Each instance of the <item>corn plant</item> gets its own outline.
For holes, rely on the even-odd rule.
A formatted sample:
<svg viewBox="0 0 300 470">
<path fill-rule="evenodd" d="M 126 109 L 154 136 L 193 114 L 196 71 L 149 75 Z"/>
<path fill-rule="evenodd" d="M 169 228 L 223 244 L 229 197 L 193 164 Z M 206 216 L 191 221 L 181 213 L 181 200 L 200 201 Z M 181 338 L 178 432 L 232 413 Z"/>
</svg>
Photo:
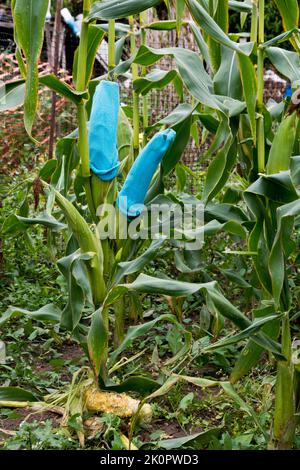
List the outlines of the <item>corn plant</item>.
<svg viewBox="0 0 300 470">
<path fill-rule="evenodd" d="M 44 224 L 50 233 L 63 232 L 66 240 L 66 256 L 58 261 L 58 267 L 67 280 L 69 300 L 63 312 L 51 305 L 32 313 L 11 307 L 0 320 L 0 325 L 13 315 L 24 314 L 40 320 L 57 321 L 79 340 L 88 356 L 93 376 L 91 380 L 91 409 L 96 410 L 95 399 L 97 390 L 153 392 L 151 397 L 159 396 L 178 380 L 186 380 L 201 386 L 212 386 L 204 379 L 174 376 L 163 386 L 148 377 L 131 377 L 119 385 L 110 380 L 109 373 L 122 353 L 133 340 L 146 333 L 160 321 L 176 323 L 181 320 L 183 300 L 194 294 L 205 300 L 218 325 L 225 317 L 242 331 L 204 348 L 203 354 L 248 339 L 247 344 L 231 373 L 232 385 L 255 366 L 264 350 L 273 355 L 278 366 L 272 444 L 285 449 L 293 445 L 296 418 L 298 373 L 292 362 L 291 313 L 293 293 L 289 275 L 292 265 L 298 266 L 297 251 L 290 238 L 299 218 L 299 125 L 296 91 L 290 103 L 286 101 L 271 109 L 264 104 L 264 62 L 267 57 L 278 71 L 289 79 L 295 91 L 299 77 L 298 2 L 275 2 L 283 19 L 284 33 L 266 43 L 264 37 L 264 1 L 192 0 L 168 2 L 169 8 L 175 4 L 176 18 L 166 22 L 148 23 L 144 11 L 159 4 L 160 0 L 126 0 L 84 1 L 84 16 L 79 46 L 74 59 L 73 86 L 68 85 L 53 75 L 38 76 L 37 61 L 42 48 L 44 21 L 49 0 L 13 0 L 16 53 L 23 79 L 6 85 L 8 107 L 24 102 L 24 125 L 31 138 L 38 105 L 37 94 L 39 84 L 46 86 L 72 102 L 76 106 L 78 129 L 56 143 L 56 160 L 47 162 L 39 174 L 46 197 L 46 210 L 35 219 L 12 214 L 5 222 L 2 230 L 5 235 L 25 232 L 31 224 Z M 150 204 L 158 200 L 183 205 L 189 200 L 194 209 L 204 203 L 205 224 L 196 228 L 208 238 L 223 231 L 248 246 L 239 256 L 252 258 L 259 292 L 259 306 L 252 311 L 252 320 L 226 299 L 215 280 L 200 282 L 196 277 L 199 252 L 188 252 L 188 246 L 195 234 L 183 227 L 184 240 L 180 243 L 173 238 L 170 242 L 175 248 L 175 264 L 187 275 L 193 274 L 191 282 L 155 277 L 140 274 L 167 241 L 163 238 L 141 243 L 129 239 L 101 240 L 94 228 L 103 221 L 104 214 L 96 209 L 104 203 L 115 203 L 123 215 L 120 220 L 125 225 L 140 215 L 136 203 Z M 175 168 L 180 179 L 180 158 L 198 123 L 214 137 L 204 157 L 209 162 L 202 193 L 196 196 L 164 193 L 164 182 Z M 175 29 L 179 36 L 183 22 L 192 30 L 200 53 L 176 47 L 154 49 L 147 46 L 147 30 L 152 29 Z M 169 115 L 149 128 L 147 94 L 151 89 L 162 88 L 173 82 L 182 101 Z M 139 294 L 157 294 L 171 298 L 174 314 L 165 314 L 152 321 L 132 326 L 125 333 L 124 322 L 126 314 L 138 323 Z M 117 79 L 129 74 L 132 79 L 133 95 L 132 122 L 119 105 Z M 107 76 L 92 80 L 93 65 L 99 45 L 108 31 L 109 69 Z M 243 43 L 238 36 L 229 34 L 228 20 L 231 9 L 240 12 L 242 25 L 247 15 L 251 15 L 251 30 Z M 180 325 L 185 342 L 181 351 L 167 363 L 174 373 L 192 347 L 191 335 Z M 148 70 L 164 56 L 174 57 L 175 69 L 167 71 Z M 243 184 L 231 204 L 227 184 L 238 172 Z M 126 38 L 130 38 L 131 56 L 127 61 L 121 62 L 119 50 Z M 110 312 L 114 312 L 114 348 L 109 351 Z M 230 383 L 222 382 L 224 391 L 241 403 Z M 83 314 L 86 305 L 92 306 L 94 312 L 88 321 Z M 120 197 L 125 194 L 135 209 L 122 205 Z M 281 43 L 289 40 L 295 52 L 283 50 Z M 164 129 L 149 141 L 149 133 L 156 128 Z M 128 25 L 118 24 L 117 19 L 128 18 Z M 129 299 L 130 312 L 126 310 L 125 293 Z M 243 405 L 258 425 L 256 415 Z M 183 18 L 187 10 L 194 20 Z M 137 37 L 141 38 L 141 47 L 137 49 Z M 141 100 L 144 114 L 139 114 Z M 263 430 L 266 441 L 271 437 Z"/>
</svg>

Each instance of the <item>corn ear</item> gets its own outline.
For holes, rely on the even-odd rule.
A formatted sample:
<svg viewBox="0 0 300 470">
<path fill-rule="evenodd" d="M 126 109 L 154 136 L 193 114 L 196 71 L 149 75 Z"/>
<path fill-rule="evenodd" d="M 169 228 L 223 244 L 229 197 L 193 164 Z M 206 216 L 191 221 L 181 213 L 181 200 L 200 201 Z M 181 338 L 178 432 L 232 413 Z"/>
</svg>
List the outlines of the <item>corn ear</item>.
<svg viewBox="0 0 300 470">
<path fill-rule="evenodd" d="M 272 144 L 266 169 L 267 174 L 275 174 L 280 172 L 289 170 L 290 160 L 291 155 L 292 157 L 296 136 L 296 131 L 297 127 L 298 119 L 296 112 L 284 118 L 279 127 L 276 133 Z"/>
<path fill-rule="evenodd" d="M 103 256 L 102 247 L 100 241 L 93 233 L 87 223 L 71 202 L 64 197 L 59 192 L 55 191 L 55 198 L 58 205 L 64 213 L 68 223 L 83 253 L 87 253 L 91 252 L 95 254 L 91 260 L 87 264 L 88 272 L 92 290 L 94 302 L 96 306 L 103 302 L 106 294 L 106 289 L 103 274 Z"/>
<path fill-rule="evenodd" d="M 128 418 L 134 416 L 138 411 L 140 420 L 145 423 L 150 422 L 152 417 L 152 409 L 149 404 L 145 404 L 139 409 L 140 405 L 140 401 L 132 398 L 125 394 L 120 394 L 112 392 L 108 392 L 99 390 L 95 387 L 89 387 L 85 393 L 85 406 L 88 411 L 107 413 L 111 413 L 122 418 Z"/>
</svg>

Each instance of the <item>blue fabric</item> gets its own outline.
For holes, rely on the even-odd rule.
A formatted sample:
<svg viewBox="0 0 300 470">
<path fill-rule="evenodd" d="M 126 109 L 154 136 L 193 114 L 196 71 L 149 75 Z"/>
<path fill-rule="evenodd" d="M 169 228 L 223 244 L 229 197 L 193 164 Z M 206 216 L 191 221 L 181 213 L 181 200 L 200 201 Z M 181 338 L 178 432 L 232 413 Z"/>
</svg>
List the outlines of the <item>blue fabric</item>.
<svg viewBox="0 0 300 470">
<path fill-rule="evenodd" d="M 118 157 L 117 142 L 118 117 L 120 104 L 119 87 L 117 83 L 103 80 L 97 87 L 94 95 L 89 127 L 89 139 L 90 167 L 94 174 L 104 181 L 110 181 L 117 176 L 120 164 Z"/>
<path fill-rule="evenodd" d="M 80 34 L 80 31 L 74 19 L 73 20 L 69 19 L 71 20 L 66 21 L 66 23 L 71 30 L 74 35 L 77 36 Z"/>
<path fill-rule="evenodd" d="M 285 91 L 285 98 L 293 97 L 292 96 L 292 89 L 291 84 L 288 80 Z"/>
<path fill-rule="evenodd" d="M 139 216 L 142 210 L 141 207 L 144 203 L 146 195 L 153 177 L 157 168 L 176 137 L 176 132 L 171 129 L 167 129 L 167 130 L 157 133 L 142 151 L 134 163 L 128 174 L 122 189 L 118 195 L 117 204 L 122 214 L 130 218 Z"/>
</svg>

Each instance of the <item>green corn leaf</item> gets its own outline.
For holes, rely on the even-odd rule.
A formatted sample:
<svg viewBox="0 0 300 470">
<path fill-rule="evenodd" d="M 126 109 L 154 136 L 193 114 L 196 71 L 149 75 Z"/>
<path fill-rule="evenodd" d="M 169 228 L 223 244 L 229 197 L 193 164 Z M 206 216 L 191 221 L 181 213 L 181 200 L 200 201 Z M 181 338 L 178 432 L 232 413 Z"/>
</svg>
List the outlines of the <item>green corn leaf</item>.
<svg viewBox="0 0 300 470">
<path fill-rule="evenodd" d="M 214 109 L 223 110 L 224 108 L 218 100 L 211 92 L 212 84 L 211 80 L 205 70 L 202 62 L 198 54 L 184 49 L 174 49 L 174 58 L 180 74 L 184 83 L 192 95 L 201 103 Z"/>
<path fill-rule="evenodd" d="M 89 329 L 87 340 L 88 352 L 90 360 L 92 364 L 95 375 L 98 377 L 101 372 L 101 368 L 104 363 L 106 363 L 107 358 L 106 356 L 107 352 L 108 332 L 108 327 L 107 322 L 104 318 L 103 312 L 103 308 L 101 308 L 95 312 L 92 317 L 91 325 Z"/>
<path fill-rule="evenodd" d="M 285 257 L 289 256 L 295 247 L 291 239 L 291 237 L 294 226 L 295 217 L 299 216 L 300 212 L 300 198 L 290 203 L 282 206 L 277 209 L 277 231 L 271 251 L 269 261 L 269 269 L 271 276 L 273 293 L 276 304 L 279 305 L 280 297 L 283 287 L 285 274 Z"/>
<path fill-rule="evenodd" d="M 150 90 L 155 89 L 163 89 L 174 80 L 178 73 L 174 70 L 166 71 L 158 69 L 154 69 L 144 77 L 137 79 L 133 83 L 134 90 L 138 93 L 142 94 L 143 96 L 147 94 Z"/>
<path fill-rule="evenodd" d="M 294 187 L 298 190 L 300 189 L 300 156 L 295 156 L 290 158 L 290 174 L 292 182 Z"/>
<path fill-rule="evenodd" d="M 119 64 L 122 58 L 122 55 L 125 44 L 127 37 L 125 36 L 123 36 L 115 42 L 115 63 L 116 65 Z"/>
<path fill-rule="evenodd" d="M 26 84 L 25 86 L 25 80 L 18 80 L 10 82 L 4 83 L 0 85 L 0 112 L 4 112 L 9 110 L 13 110 L 23 105 L 24 101 Z"/>
<path fill-rule="evenodd" d="M 240 224 L 243 224 L 249 220 L 246 214 L 238 207 L 234 205 L 230 204 L 215 204 L 211 202 L 205 206 L 205 220 L 213 220 L 215 219 L 222 223 L 234 221 Z"/>
<path fill-rule="evenodd" d="M 214 6 L 214 10 L 211 14 L 212 18 L 220 29 L 222 31 L 226 34 L 228 33 L 229 22 L 228 9 L 228 0 L 219 0 Z M 209 47 L 211 60 L 213 67 L 215 74 L 219 69 L 221 62 L 221 46 L 219 42 L 214 39 L 210 34 L 208 40 L 208 45 Z"/>
<path fill-rule="evenodd" d="M 79 161 L 79 156 L 75 138 L 66 137 L 57 141 L 55 150 L 56 162 L 57 163 L 55 171 L 51 176 L 51 184 L 56 187 L 56 189 L 66 195 L 72 183 L 72 171 L 78 167 Z M 47 181 L 47 178 L 42 178 L 46 181 Z"/>
<path fill-rule="evenodd" d="M 165 126 L 172 127 L 176 126 L 184 121 L 192 114 L 194 109 L 191 105 L 186 103 L 182 103 L 177 106 L 173 111 L 164 118 L 158 121 L 152 126 L 148 128 L 148 132 L 153 130 L 157 127 Z"/>
<path fill-rule="evenodd" d="M 211 69 L 212 69 L 211 58 L 210 59 L 209 49 L 207 44 L 202 34 L 200 29 L 194 22 L 190 22 L 189 25 L 194 35 L 197 44 L 203 57 L 203 58 L 209 67 Z"/>
<path fill-rule="evenodd" d="M 101 2 L 95 2 L 92 6 L 91 11 L 88 17 L 88 20 L 91 21 L 96 19 L 101 20 L 108 20 L 112 19 L 125 18 L 142 12 L 159 4 L 162 0 L 105 0 Z"/>
<path fill-rule="evenodd" d="M 208 168 L 203 192 L 203 198 L 206 203 L 212 200 L 213 198 L 224 186 L 229 177 L 232 168 L 236 160 L 236 144 L 234 139 L 230 131 L 226 138 L 221 148 L 217 152 L 215 157 L 210 164 Z"/>
<path fill-rule="evenodd" d="M 121 106 L 119 111 L 118 134 L 118 152 L 120 161 L 123 162 L 127 156 L 132 155 L 132 151 L 133 131 L 131 124 L 122 107 Z"/>
<path fill-rule="evenodd" d="M 218 43 L 228 47 L 233 50 L 245 55 L 249 56 L 253 49 L 254 43 L 238 44 L 231 40 L 229 38 L 223 30 L 213 19 L 205 9 L 200 4 L 197 0 L 186 0 L 187 5 L 197 24 L 210 36 Z"/>
<path fill-rule="evenodd" d="M 298 122 L 298 118 L 295 111 L 293 114 L 284 118 L 279 127 L 276 133 L 271 147 L 266 169 L 268 175 L 273 174 L 279 173 L 282 171 L 287 171 L 290 166 L 290 159 L 292 155 L 295 143 L 297 126 Z"/>
<path fill-rule="evenodd" d="M 38 402 L 39 400 L 33 393 L 17 387 L 0 387 L 0 402 L 33 402 Z"/>
<path fill-rule="evenodd" d="M 250 58 L 239 54 L 238 59 L 242 84 L 243 86 L 244 96 L 247 108 L 250 124 L 253 140 L 254 146 L 256 146 L 256 110 L 257 88 L 257 84 L 256 73 L 252 62 Z"/>
<path fill-rule="evenodd" d="M 42 225 L 54 231 L 59 231 L 65 229 L 66 225 L 58 221 L 52 216 L 46 212 L 39 215 L 39 217 L 35 218 L 28 218 L 12 214 L 6 218 L 1 228 L 1 232 L 7 236 L 11 235 L 15 235 L 19 233 L 24 232 L 31 226 L 36 225 Z"/>
<path fill-rule="evenodd" d="M 288 39 L 294 34 L 297 32 L 298 32 L 298 28 L 297 28 L 290 30 L 283 33 L 273 38 L 272 38 L 261 45 L 261 47 L 266 49 L 267 48 L 271 47 L 286 41 Z"/>
<path fill-rule="evenodd" d="M 233 220 L 231 220 L 222 224 L 216 220 L 213 220 L 199 228 L 190 230 L 186 229 L 177 229 L 175 233 L 179 233 L 187 239 L 192 240 L 196 238 L 205 240 L 209 237 L 213 236 L 218 233 L 223 231 L 233 235 L 239 236 L 240 238 L 245 239 L 246 237 L 246 231 L 241 224 Z"/>
<path fill-rule="evenodd" d="M 170 450 L 184 448 L 195 448 L 200 449 L 204 445 L 208 444 L 213 438 L 218 438 L 223 430 L 223 427 L 213 428 L 209 430 L 177 438 L 167 439 L 161 440 L 154 444 L 158 447 L 165 450 Z M 150 445 L 149 441 L 146 445 Z"/>
<path fill-rule="evenodd" d="M 88 92 L 79 92 L 74 89 L 67 84 L 62 81 L 52 74 L 53 75 L 47 75 L 39 77 L 39 82 L 55 92 L 60 95 L 77 105 L 88 98 Z"/>
<path fill-rule="evenodd" d="M 18 46 L 24 54 L 26 62 L 26 79 L 24 109 L 24 122 L 27 133 L 32 136 L 32 129 L 36 114 L 38 103 L 38 61 L 42 48 L 44 36 L 44 27 L 46 15 L 48 7 L 48 0 L 15 0 L 13 10 L 13 14 L 15 29 L 15 38 Z"/>
<path fill-rule="evenodd" d="M 163 176 L 167 175 L 173 170 L 180 159 L 189 141 L 191 131 L 192 119 L 191 113 L 185 120 L 176 125 L 171 127 L 176 131 L 176 136 L 174 141 L 168 150 L 163 159 L 162 164 L 162 168 Z"/>
<path fill-rule="evenodd" d="M 299 27 L 299 8 L 297 0 L 274 0 L 275 3 L 279 11 L 282 18 L 283 24 L 285 31 L 288 31 Z M 295 48 L 299 51 L 299 33 L 296 37 L 296 34 L 291 40 L 291 42 Z"/>
<path fill-rule="evenodd" d="M 224 46 L 222 46 L 221 51 L 221 62 L 217 73 L 215 74 L 213 82 L 214 82 L 214 90 L 216 94 L 221 95 L 227 96 L 231 97 L 235 99 L 241 100 L 243 95 L 242 84 L 239 71 L 237 59 L 238 53 Z"/>
<path fill-rule="evenodd" d="M 248 0 L 243 1 L 229 0 L 228 5 L 230 10 L 236 11 L 242 13 L 251 13 L 252 9 L 251 4 L 250 5 Z"/>
<path fill-rule="evenodd" d="M 230 375 L 230 381 L 233 385 L 235 383 L 250 372 L 252 368 L 256 366 L 260 359 L 264 349 L 254 341 L 250 339 L 247 344 L 244 348 L 236 361 L 234 366 Z M 264 332 L 273 339 L 277 339 L 279 334 L 280 320 L 265 324 L 262 328 L 263 333 Z M 267 305 L 257 309 L 253 313 L 254 319 L 257 318 L 264 318 L 262 317 L 273 315 L 275 311 L 274 305 Z"/>
<path fill-rule="evenodd" d="M 114 279 L 114 284 L 119 284 L 123 277 L 132 274 L 139 272 L 154 259 L 161 248 L 165 242 L 165 238 L 160 238 L 160 239 L 152 241 L 148 249 L 138 257 L 131 261 L 122 262 L 118 263 L 117 270 Z"/>
<path fill-rule="evenodd" d="M 0 111 L 12 110 L 24 104 L 26 89 L 26 81 L 23 79 L 8 82 L 1 86 L 0 91 Z M 75 104 L 80 104 L 84 100 L 88 98 L 88 92 L 78 92 L 51 73 L 50 75 L 45 75 L 38 77 L 39 83 L 47 87 Z"/>
<path fill-rule="evenodd" d="M 229 280 L 236 285 L 242 288 L 247 289 L 252 289 L 252 288 L 251 284 L 244 279 L 240 273 L 232 269 L 220 269 L 220 272 Z"/>
<path fill-rule="evenodd" d="M 132 392 L 136 392 L 140 394 L 145 394 L 151 393 L 155 390 L 159 389 L 160 385 L 158 382 L 146 376 L 130 376 L 122 382 L 120 384 L 116 384 L 109 380 L 105 381 L 105 383 L 101 377 L 99 377 L 99 384 L 101 389 L 113 392 L 121 393 Z"/>
<path fill-rule="evenodd" d="M 61 318 L 61 312 L 54 304 L 49 304 L 35 311 L 30 311 L 22 309 L 15 307 L 9 307 L 0 318 L 0 327 L 5 323 L 12 318 L 17 318 L 24 315 L 30 318 L 44 322 L 44 321 L 48 321 L 52 322 L 59 323 Z"/>
<path fill-rule="evenodd" d="M 249 338 L 256 334 L 266 324 L 270 322 L 276 321 L 281 316 L 275 315 L 269 316 L 257 319 L 246 329 L 236 334 L 227 337 L 203 349 L 203 352 L 209 351 L 229 346 L 237 343 L 241 341 Z"/>
<path fill-rule="evenodd" d="M 282 75 L 290 80 L 292 84 L 300 80 L 300 59 L 299 54 L 277 47 L 268 47 L 266 51 L 267 56 L 272 63 L 278 71 Z"/>
<path fill-rule="evenodd" d="M 161 31 L 168 31 L 175 30 L 177 26 L 177 24 L 176 20 L 165 20 L 163 21 L 155 21 L 151 23 L 147 24 L 144 25 L 143 28 L 146 29 Z"/>
<path fill-rule="evenodd" d="M 59 269 L 66 279 L 68 291 L 68 301 L 62 313 L 61 320 L 61 325 L 69 331 L 73 331 L 78 325 L 81 319 L 82 313 L 87 298 L 92 305 L 91 289 L 88 281 L 88 277 L 86 267 L 83 261 L 90 261 L 93 257 L 93 253 L 89 255 L 88 253 L 82 254 L 79 249 L 76 252 L 69 254 L 65 257 L 57 261 L 57 264 Z"/>
<path fill-rule="evenodd" d="M 197 116 L 202 125 L 206 128 L 205 129 L 214 134 L 217 132 L 219 126 L 219 122 L 213 115 L 204 113 L 198 113 Z"/>
<path fill-rule="evenodd" d="M 264 215 L 264 208 L 265 204 L 259 204 L 257 200 L 252 198 L 253 194 L 256 197 L 263 197 L 280 204 L 286 204 L 293 201 L 299 197 L 292 182 L 290 172 L 286 171 L 272 175 L 265 175 L 260 177 L 252 184 L 248 187 L 244 194 L 246 200 L 249 207 L 255 216 Z"/>
</svg>

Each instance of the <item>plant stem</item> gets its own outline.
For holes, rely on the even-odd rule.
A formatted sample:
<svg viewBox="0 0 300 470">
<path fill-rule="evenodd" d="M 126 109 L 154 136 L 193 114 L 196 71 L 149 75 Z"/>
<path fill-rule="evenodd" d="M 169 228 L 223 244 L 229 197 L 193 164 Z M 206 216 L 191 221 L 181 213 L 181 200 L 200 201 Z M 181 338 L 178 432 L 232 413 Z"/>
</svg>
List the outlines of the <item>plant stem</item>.
<svg viewBox="0 0 300 470">
<path fill-rule="evenodd" d="M 138 156 L 139 150 L 139 124 L 140 126 L 139 119 L 139 95 L 133 90 L 133 145 L 134 157 Z M 129 23 L 131 27 L 131 37 L 130 41 L 131 45 L 131 55 L 135 55 L 137 50 L 136 45 L 136 41 L 134 27 L 134 20 L 133 16 L 129 16 Z M 134 81 L 139 78 L 138 71 L 138 64 L 132 64 L 132 80 Z"/>
<path fill-rule="evenodd" d="M 124 298 L 120 298 L 114 305 L 115 330 L 114 331 L 114 347 L 116 348 L 120 345 L 124 338 L 125 318 L 125 311 Z"/>
<path fill-rule="evenodd" d="M 107 371 L 108 351 L 108 341 L 107 339 L 105 346 L 102 358 L 101 357 L 100 374 L 101 378 L 105 381 L 106 380 L 108 375 Z M 102 317 L 106 331 L 109 332 L 109 316 L 108 307 L 104 307 L 102 311 Z M 98 378 L 97 376 L 96 381 Z"/>
<path fill-rule="evenodd" d="M 92 194 L 90 178 L 89 152 L 88 137 L 87 118 L 85 104 L 84 102 L 77 105 L 78 129 L 78 147 L 81 163 L 82 171 L 82 175 L 84 179 L 84 186 L 86 194 L 87 202 L 92 218 L 96 223 L 97 219 Z M 89 24 L 83 21 L 81 29 L 78 56 L 78 73 L 76 79 L 76 87 L 77 91 L 84 91 L 86 88 L 86 67 L 87 61 L 88 39 L 88 32 Z M 84 18 L 89 14 L 91 4 L 89 0 L 84 0 L 83 13 Z"/>
<path fill-rule="evenodd" d="M 264 41 L 265 37 L 265 23 L 264 25 L 265 19 L 265 0 L 259 0 L 259 42 L 261 45 Z"/>
<path fill-rule="evenodd" d="M 81 161 L 82 173 L 84 180 L 84 186 L 88 205 L 93 221 L 97 223 L 97 218 L 92 193 L 90 174 L 89 157 L 88 131 L 87 126 L 87 119 L 85 105 L 86 104 L 82 103 L 77 106 L 78 126 L 78 149 Z"/>
<path fill-rule="evenodd" d="M 115 20 L 109 20 L 108 40 L 108 70 L 111 71 L 115 66 L 115 36 L 116 38 L 115 31 Z"/>
<path fill-rule="evenodd" d="M 81 27 L 79 47 L 78 54 L 78 74 L 76 82 L 76 87 L 77 91 L 84 91 L 86 88 L 86 65 L 87 61 L 88 39 L 88 30 L 89 26 L 87 22 L 83 21 Z M 84 20 L 89 12 L 90 8 L 90 0 L 84 0 L 83 12 Z"/>
<path fill-rule="evenodd" d="M 252 4 L 252 8 L 251 27 L 251 31 L 250 40 L 255 43 L 257 42 L 258 24 L 258 5 L 257 1 L 259 0 L 254 0 Z"/>
<path fill-rule="evenodd" d="M 282 323 L 282 353 L 286 359 L 285 361 L 278 361 L 277 368 L 277 373 L 275 395 L 274 429 L 274 436 L 277 448 L 282 450 L 289 449 L 293 446 L 295 431 L 295 405 L 294 382 L 294 367 L 291 360 L 291 336 L 289 314 L 285 313 Z"/>
<path fill-rule="evenodd" d="M 81 158 L 82 170 L 82 177 L 88 178 L 90 175 L 89 159 L 88 140 L 87 118 L 86 116 L 85 103 L 80 103 L 77 108 L 78 122 L 78 146 L 79 154 Z"/>
<path fill-rule="evenodd" d="M 145 146 L 147 143 L 147 137 L 145 133 L 145 128 L 146 130 L 149 125 L 148 106 L 148 96 L 147 94 L 143 96 L 143 145 Z M 146 31 L 143 27 L 147 22 L 147 12 L 142 12 L 140 15 L 140 23 L 142 28 L 141 35 L 141 44 L 145 46 L 147 45 L 147 40 Z M 142 75 L 144 78 L 147 74 L 147 67 L 143 65 L 142 70 Z"/>
<path fill-rule="evenodd" d="M 258 80 L 257 101 L 257 105 L 259 116 L 257 126 L 258 144 L 257 142 L 258 162 L 258 169 L 259 173 L 263 173 L 265 170 L 265 142 L 264 119 L 263 113 L 264 105 L 264 50 L 262 46 L 261 46 L 264 42 L 264 19 L 265 21 L 264 7 L 265 3 L 264 0 L 259 0 L 259 26 L 258 41 L 259 45 L 258 50 L 258 57 L 257 70 Z"/>
</svg>

